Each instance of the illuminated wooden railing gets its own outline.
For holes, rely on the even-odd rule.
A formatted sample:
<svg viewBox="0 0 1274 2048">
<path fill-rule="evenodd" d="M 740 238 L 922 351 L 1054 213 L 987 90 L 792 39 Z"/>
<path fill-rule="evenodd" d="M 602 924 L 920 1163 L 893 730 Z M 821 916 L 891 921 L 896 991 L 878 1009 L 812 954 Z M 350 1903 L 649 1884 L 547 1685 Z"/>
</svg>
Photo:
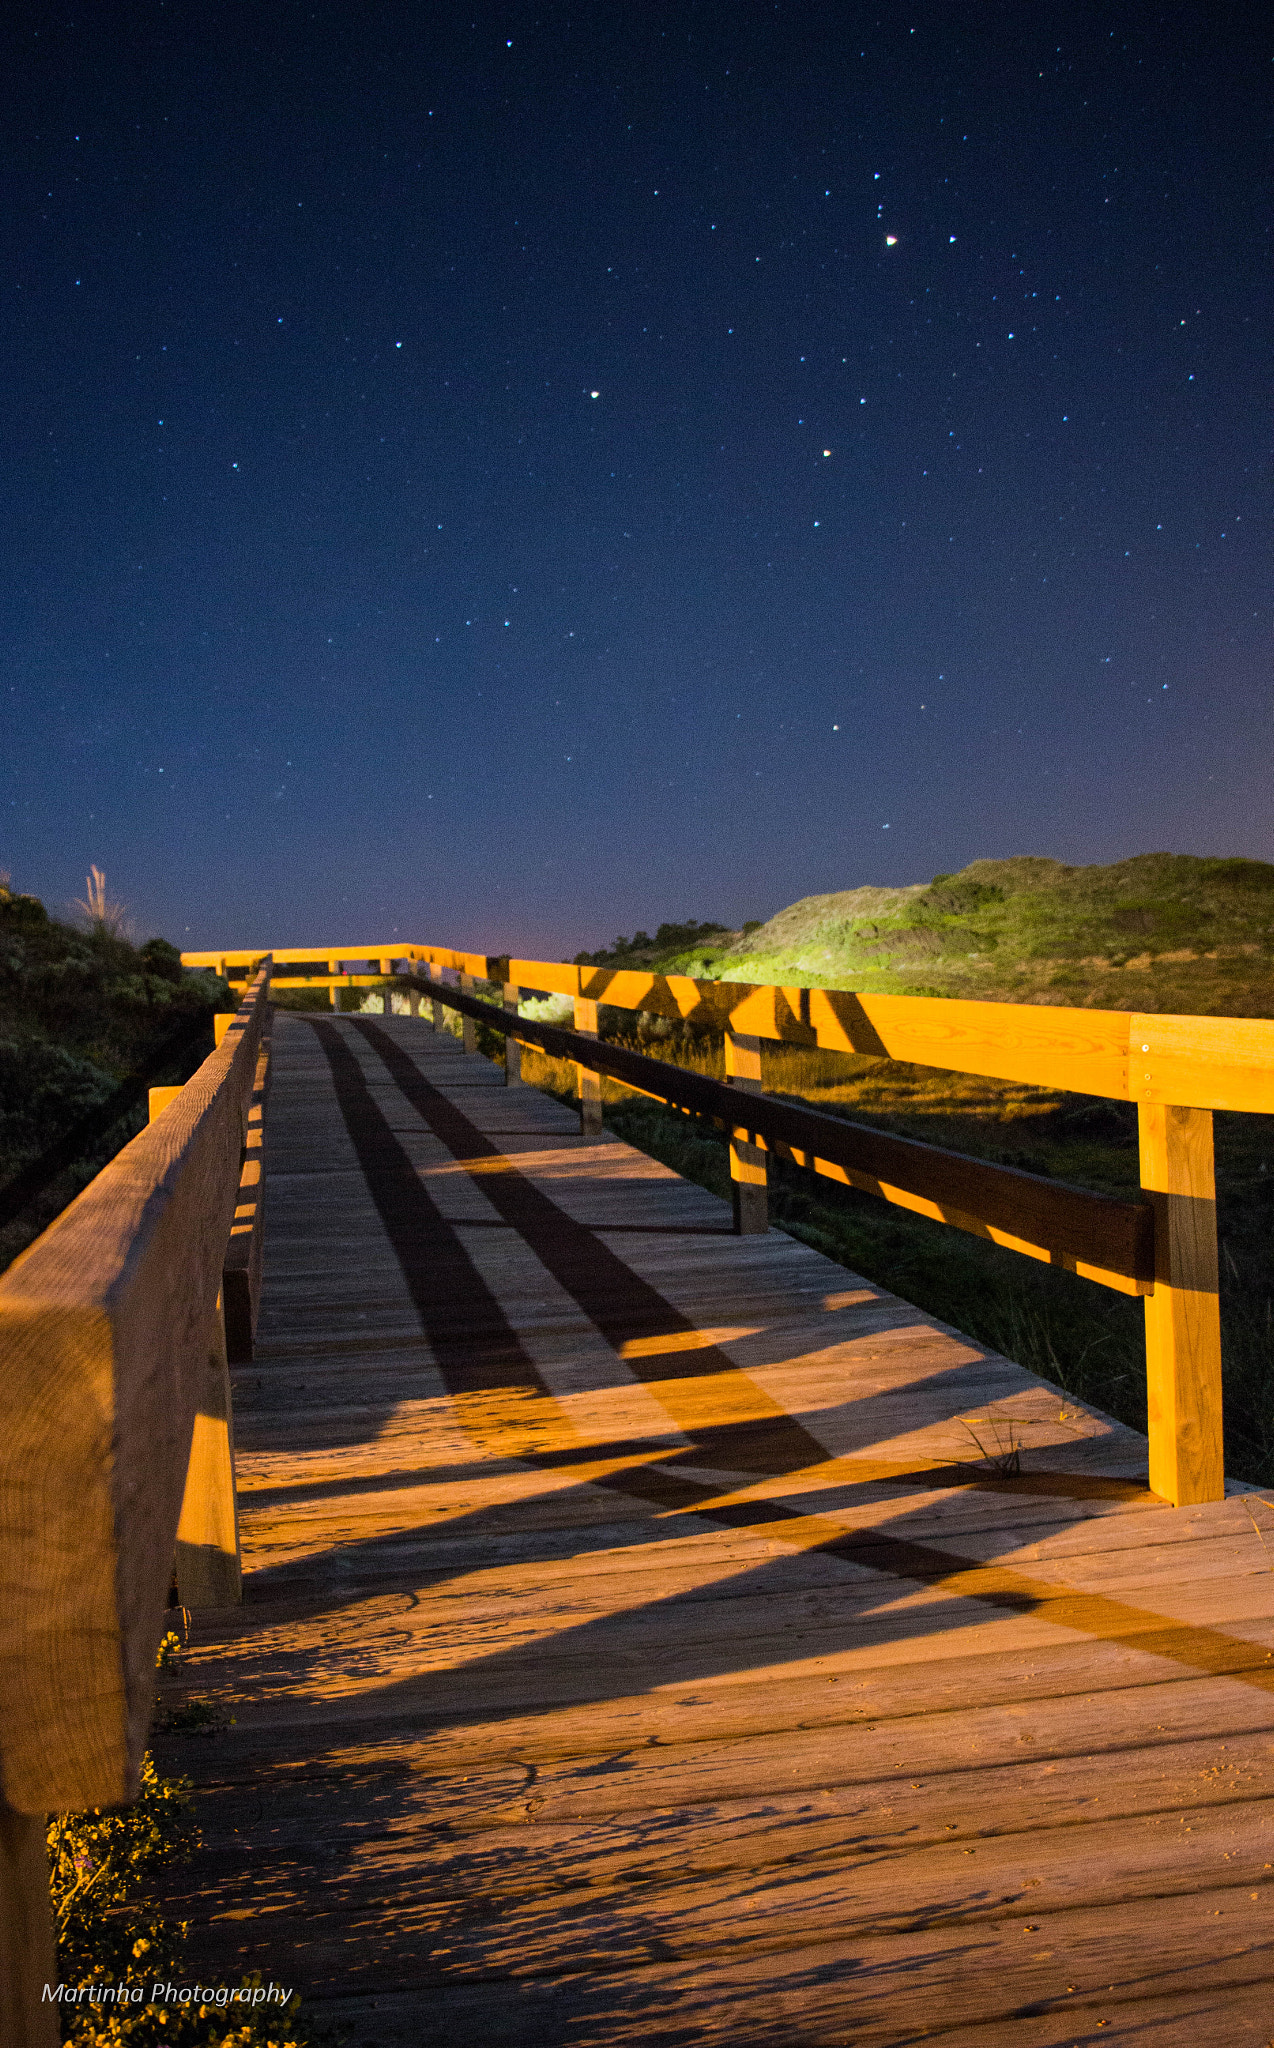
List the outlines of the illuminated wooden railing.
<svg viewBox="0 0 1274 2048">
<path fill-rule="evenodd" d="M 508 1036 L 576 1061 L 584 1127 L 600 1127 L 600 1074 L 724 1123 L 729 1132 L 737 1228 L 765 1227 L 765 1153 L 771 1149 L 801 1165 L 1130 1294 L 1145 1302 L 1151 1488 L 1177 1505 L 1218 1498 L 1223 1494 L 1220 1337 L 1212 1114 L 1216 1110 L 1274 1113 L 1274 1022 L 1259 1020 L 1160 1015 L 705 981 L 681 976 L 480 954 L 395 940 L 378 946 L 276 949 L 277 986 L 328 989 L 381 987 L 400 971 L 418 1011 L 423 977 L 435 1002 L 461 1010 L 469 1049 L 480 1018 Z M 1125 1204 L 871 1130 L 761 1094 L 761 1049 L 764 1040 L 859 1054 L 1136 1103 L 1139 1121 L 1141 1200 Z M 598 1041 L 600 1004 L 691 1022 L 724 1035 L 727 1085 Z M 574 1034 L 517 1018 L 518 999 L 530 993 L 564 993 L 574 1002 Z M 237 977 L 253 971 L 262 953 L 183 954 L 183 961 Z M 499 987 L 500 1004 L 474 1001 L 479 981 Z"/>
<path fill-rule="evenodd" d="M 236 1014 L 217 1019 L 217 1047 L 182 1089 L 154 1090 L 153 1122 L 119 1153 L 0 1279 L 0 1547 L 3 1611 L 0 1660 L 0 2040 L 26 2045 L 58 2041 L 57 2006 L 41 2002 L 42 1986 L 55 1982 L 44 1837 L 48 1812 L 114 1804 L 134 1798 L 154 1700 L 154 1669 L 174 1572 L 184 1605 L 220 1604 L 240 1597 L 232 1428 L 222 1310 L 228 1249 L 241 1219 L 254 1111 L 262 1096 L 261 1045 L 271 983 L 268 960 L 257 969 Z"/>
</svg>

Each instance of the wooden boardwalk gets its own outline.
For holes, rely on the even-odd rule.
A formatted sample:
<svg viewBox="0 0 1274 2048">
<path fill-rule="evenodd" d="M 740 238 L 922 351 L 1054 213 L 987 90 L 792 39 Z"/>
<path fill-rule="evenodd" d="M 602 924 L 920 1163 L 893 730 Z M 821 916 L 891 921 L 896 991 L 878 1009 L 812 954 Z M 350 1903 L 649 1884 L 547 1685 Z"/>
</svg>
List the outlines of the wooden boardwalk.
<svg viewBox="0 0 1274 2048">
<path fill-rule="evenodd" d="M 376 2048 L 580 2048 L 613 2043 L 903 2044 L 1268 2044 L 1274 2036 L 1274 1505 L 1254 1492 L 1175 1512 L 1145 1491 L 1145 1442 L 781 1234 L 734 1238 L 723 1203 L 613 1139 L 583 1141 L 571 1113 L 409 1019 L 280 1016 L 267 1129 L 266 1273 L 257 1361 L 235 1375 L 246 1604 L 197 1618 L 188 1681 L 235 1718 L 216 1738 L 162 1737 L 160 1759 L 197 1779 L 206 1848 L 171 1903 L 192 1921 L 190 1973 L 221 1982 L 251 1968 L 304 1991 L 308 2007 Z M 1021 1447 L 1021 1477 L 991 1471 L 986 1452 Z"/>
</svg>

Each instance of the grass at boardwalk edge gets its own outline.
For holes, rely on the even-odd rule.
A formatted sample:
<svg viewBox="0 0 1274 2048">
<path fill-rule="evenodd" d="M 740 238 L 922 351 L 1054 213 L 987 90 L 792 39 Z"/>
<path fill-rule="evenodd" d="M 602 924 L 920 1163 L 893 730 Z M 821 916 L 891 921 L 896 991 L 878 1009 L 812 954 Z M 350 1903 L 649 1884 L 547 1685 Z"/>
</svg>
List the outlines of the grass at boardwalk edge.
<svg viewBox="0 0 1274 2048">
<path fill-rule="evenodd" d="M 299 1996 L 293 1993 L 281 2010 L 257 1974 L 230 1986 L 210 1987 L 222 2003 L 152 1999 L 155 1985 L 189 1988 L 182 1964 L 186 1925 L 164 1919 L 152 1903 L 156 1880 L 167 1867 L 192 1855 L 201 1843 L 188 1779 L 161 1777 L 149 1755 L 144 1759 L 138 1799 L 129 1806 L 53 1815 L 48 1826 L 50 1886 L 55 1925 L 59 1982 L 65 1988 L 59 2006 L 64 2040 L 78 2048 L 108 2048 L 108 2044 L 131 2044 L 131 2048 L 277 2048 L 315 2048 L 332 2036 L 318 2033 L 301 2017 Z M 189 1703 L 166 1724 L 177 1730 L 211 1732 L 214 1718 Z M 160 1647 L 159 1668 L 172 1664 L 180 1650 L 180 1639 L 171 1632 Z M 127 1986 L 128 1998 L 115 1996 L 119 1986 Z"/>
</svg>

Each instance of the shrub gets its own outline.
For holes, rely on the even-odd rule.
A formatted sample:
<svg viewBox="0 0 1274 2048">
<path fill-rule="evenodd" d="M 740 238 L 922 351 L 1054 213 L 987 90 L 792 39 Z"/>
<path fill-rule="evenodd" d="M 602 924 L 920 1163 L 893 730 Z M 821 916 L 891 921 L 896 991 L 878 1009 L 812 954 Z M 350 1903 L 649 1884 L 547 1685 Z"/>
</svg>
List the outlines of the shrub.
<svg viewBox="0 0 1274 2048">
<path fill-rule="evenodd" d="M 275 2048 L 275 2043 L 300 2048 L 319 2039 L 300 2015 L 298 1994 L 281 2010 L 250 1994 L 264 1991 L 258 1974 L 224 1990 L 223 2002 L 197 2005 L 151 2001 L 144 1990 L 178 1975 L 187 1926 L 164 1918 L 151 1901 L 155 1879 L 166 1867 L 195 1853 L 200 1841 L 188 1779 L 161 1777 L 149 1755 L 143 1760 L 138 1798 L 128 1806 L 54 1815 L 48 1826 L 50 1881 L 60 1983 L 71 1988 L 87 1987 L 99 2002 L 62 2004 L 65 2039 L 77 2048 L 162 2048 Z M 179 1655 L 180 1639 L 170 1631 L 161 1644 L 157 1663 L 162 1668 Z M 143 1996 L 136 2002 L 115 1996 L 120 1985 Z"/>
</svg>

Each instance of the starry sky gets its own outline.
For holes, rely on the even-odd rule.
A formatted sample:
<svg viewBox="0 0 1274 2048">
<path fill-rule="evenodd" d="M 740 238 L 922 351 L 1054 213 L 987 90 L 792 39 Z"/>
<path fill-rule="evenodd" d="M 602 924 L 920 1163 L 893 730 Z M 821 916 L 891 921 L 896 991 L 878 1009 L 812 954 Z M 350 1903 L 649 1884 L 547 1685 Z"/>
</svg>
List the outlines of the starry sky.
<svg viewBox="0 0 1274 2048">
<path fill-rule="evenodd" d="M 668 919 L 764 917 L 805 893 L 924 879 L 979 857 L 1031 852 L 1090 863 L 1158 849 L 1274 858 L 1270 652 L 1270 18 L 1241 6 L 723 4 L 429 5 L 420 0 L 82 7 L 14 12 L 2 34 L 5 566 L 0 588 L 0 865 L 59 911 L 96 860 L 138 924 L 187 946 L 404 939 L 559 955 Z"/>
</svg>

